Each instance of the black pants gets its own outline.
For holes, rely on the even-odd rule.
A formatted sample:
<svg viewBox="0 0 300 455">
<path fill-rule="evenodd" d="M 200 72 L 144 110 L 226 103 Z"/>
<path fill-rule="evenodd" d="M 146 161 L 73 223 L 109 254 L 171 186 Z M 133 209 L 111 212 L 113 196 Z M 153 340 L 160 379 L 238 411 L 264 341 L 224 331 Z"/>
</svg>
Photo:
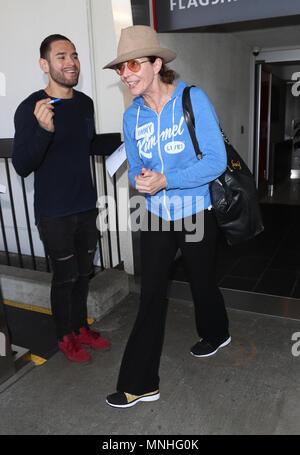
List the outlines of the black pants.
<svg viewBox="0 0 300 455">
<path fill-rule="evenodd" d="M 79 328 L 87 324 L 87 302 L 89 278 L 93 270 L 93 262 L 97 239 L 97 231 L 96 222 L 97 210 L 95 209 L 89 211 L 57 218 L 41 217 L 38 227 L 41 239 L 44 242 L 46 253 L 50 257 L 53 273 L 51 289 L 51 307 L 56 329 L 58 339 L 62 339 L 64 335 L 79 331 Z"/>
<path fill-rule="evenodd" d="M 150 230 L 141 230 L 141 293 L 140 306 L 137 317 L 126 347 L 121 365 L 117 386 L 117 390 L 138 395 L 156 390 L 159 386 L 159 377 L 158 373 L 163 342 L 167 309 L 166 294 L 169 274 L 177 248 L 181 249 L 185 270 L 189 279 L 194 302 L 196 325 L 198 336 L 214 343 L 228 335 L 228 319 L 222 295 L 217 286 L 215 275 L 215 263 L 217 239 L 217 228 L 214 216 L 210 211 L 206 210 L 202 213 L 204 217 L 204 236 L 202 241 L 192 242 L 186 242 L 186 228 L 179 231 L 174 230 L 174 223 L 170 223 L 171 230 L 167 231 L 160 230 L 154 232 Z"/>
</svg>

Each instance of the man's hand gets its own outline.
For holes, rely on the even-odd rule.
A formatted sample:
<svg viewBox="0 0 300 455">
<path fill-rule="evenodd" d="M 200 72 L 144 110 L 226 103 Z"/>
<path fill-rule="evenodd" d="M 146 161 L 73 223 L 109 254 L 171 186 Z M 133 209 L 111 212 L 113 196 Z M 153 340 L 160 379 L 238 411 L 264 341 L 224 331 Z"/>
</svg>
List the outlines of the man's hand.
<svg viewBox="0 0 300 455">
<path fill-rule="evenodd" d="M 50 132 L 54 132 L 55 131 L 53 119 L 54 115 L 53 108 L 55 107 L 51 104 L 46 104 L 52 99 L 50 98 L 46 98 L 48 99 L 43 99 L 37 102 L 35 106 L 34 114 L 38 122 L 42 128 Z"/>
<path fill-rule="evenodd" d="M 146 168 L 142 168 L 142 171 L 140 175 L 135 176 L 136 189 L 142 193 L 147 193 L 152 195 L 156 193 L 167 186 L 167 181 L 165 175 L 156 171 L 148 170 Z"/>
</svg>

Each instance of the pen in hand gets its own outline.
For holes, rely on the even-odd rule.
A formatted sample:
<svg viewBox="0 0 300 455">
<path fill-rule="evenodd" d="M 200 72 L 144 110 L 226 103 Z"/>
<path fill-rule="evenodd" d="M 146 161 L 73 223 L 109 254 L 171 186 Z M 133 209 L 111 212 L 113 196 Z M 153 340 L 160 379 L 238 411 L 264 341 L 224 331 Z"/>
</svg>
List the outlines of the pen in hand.
<svg viewBox="0 0 300 455">
<path fill-rule="evenodd" d="M 56 98 L 58 99 L 54 99 L 46 103 L 47 104 L 53 104 L 61 100 L 62 99 Z"/>
<path fill-rule="evenodd" d="M 53 102 L 59 99 L 50 100 L 50 96 L 48 99 L 41 99 L 36 103 L 34 111 L 34 115 L 36 118 L 40 126 L 44 129 L 50 132 L 54 132 L 55 129 L 53 121 L 54 111 L 54 107 Z"/>
</svg>

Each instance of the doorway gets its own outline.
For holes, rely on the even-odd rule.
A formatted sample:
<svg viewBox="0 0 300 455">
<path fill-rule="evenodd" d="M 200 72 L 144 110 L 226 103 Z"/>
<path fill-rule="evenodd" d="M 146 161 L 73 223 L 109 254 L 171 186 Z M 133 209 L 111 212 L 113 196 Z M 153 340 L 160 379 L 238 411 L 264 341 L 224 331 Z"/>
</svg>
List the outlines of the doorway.
<svg viewBox="0 0 300 455">
<path fill-rule="evenodd" d="M 277 62 L 270 64 L 260 63 L 256 64 L 256 124 L 255 153 L 255 176 L 261 203 L 271 203 L 293 205 L 300 205 L 300 106 L 297 88 L 297 78 L 300 74 L 300 62 L 293 61 L 289 62 Z"/>
<path fill-rule="evenodd" d="M 259 295 L 283 297 L 284 303 L 300 299 L 300 180 L 296 170 L 300 170 L 298 154 L 298 142 L 300 151 L 300 99 L 292 94 L 292 75 L 300 70 L 300 62 L 277 62 L 270 64 L 258 61 L 255 70 L 256 79 L 255 102 L 256 118 L 254 136 L 255 151 L 253 173 L 256 181 L 264 223 L 265 231 L 254 239 L 235 246 L 228 246 L 224 238 L 220 235 L 217 260 L 217 276 L 218 284 L 221 289 L 239 291 L 238 298 L 243 300 L 247 293 L 251 293 L 256 301 Z M 180 259 L 174 267 L 172 278 L 178 281 L 187 281 Z"/>
<path fill-rule="evenodd" d="M 253 173 L 255 178 L 265 229 L 263 233 L 256 238 L 235 247 L 229 247 L 221 240 L 218 262 L 218 277 L 220 287 L 294 299 L 300 299 L 300 238 L 299 234 L 300 222 L 300 112 L 299 99 L 295 90 L 295 75 L 300 72 L 300 61 L 282 62 L 257 62 L 255 70 L 255 117 L 254 162 Z"/>
</svg>

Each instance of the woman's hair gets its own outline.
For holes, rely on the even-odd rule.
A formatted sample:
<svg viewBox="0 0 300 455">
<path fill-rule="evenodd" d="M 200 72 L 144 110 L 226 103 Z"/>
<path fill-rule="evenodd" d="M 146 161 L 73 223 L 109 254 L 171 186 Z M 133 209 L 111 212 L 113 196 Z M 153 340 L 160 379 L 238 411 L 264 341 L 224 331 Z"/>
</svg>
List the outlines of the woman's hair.
<svg viewBox="0 0 300 455">
<path fill-rule="evenodd" d="M 159 73 L 162 82 L 163 82 L 167 84 L 172 84 L 175 78 L 175 72 L 167 67 L 162 58 L 162 65 L 161 69 Z M 154 63 L 157 58 L 161 58 L 162 57 L 151 56 L 149 57 L 148 57 L 150 62 L 153 63 Z"/>
</svg>

